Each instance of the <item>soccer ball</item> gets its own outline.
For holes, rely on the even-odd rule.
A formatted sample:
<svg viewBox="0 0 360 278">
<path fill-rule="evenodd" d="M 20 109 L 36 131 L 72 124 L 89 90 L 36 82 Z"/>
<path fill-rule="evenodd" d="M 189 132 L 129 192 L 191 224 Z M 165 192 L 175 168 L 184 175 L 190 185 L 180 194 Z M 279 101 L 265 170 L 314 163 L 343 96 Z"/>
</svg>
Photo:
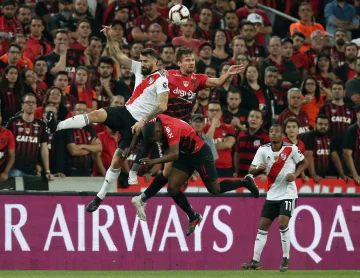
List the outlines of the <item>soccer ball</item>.
<svg viewBox="0 0 360 278">
<path fill-rule="evenodd" d="M 190 13 L 187 7 L 183 5 L 179 4 L 172 7 L 169 12 L 169 18 L 172 23 L 179 25 L 184 25 L 190 17 Z"/>
</svg>

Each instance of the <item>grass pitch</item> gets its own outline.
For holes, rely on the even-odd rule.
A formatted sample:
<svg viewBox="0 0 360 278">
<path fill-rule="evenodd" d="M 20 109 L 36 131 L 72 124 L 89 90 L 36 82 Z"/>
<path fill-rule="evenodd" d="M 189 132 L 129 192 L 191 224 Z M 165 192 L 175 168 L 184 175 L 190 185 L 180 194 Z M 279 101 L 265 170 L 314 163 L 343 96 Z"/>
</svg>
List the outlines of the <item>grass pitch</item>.
<svg viewBox="0 0 360 278">
<path fill-rule="evenodd" d="M 128 278 L 187 278 L 191 277 L 202 278 L 243 278 L 241 277 L 250 278 L 254 277 L 259 278 L 285 277 L 293 278 L 297 277 L 316 278 L 329 278 L 334 277 L 338 278 L 342 277 L 351 278 L 360 277 L 360 271 L 314 271 L 292 271 L 290 270 L 284 273 L 280 273 L 279 271 L 261 271 L 263 270 L 255 271 L 254 270 L 248 271 L 217 271 L 212 271 L 0 271 L 0 278 L 49 278 L 96 278 L 111 278 L 115 277 Z"/>
</svg>

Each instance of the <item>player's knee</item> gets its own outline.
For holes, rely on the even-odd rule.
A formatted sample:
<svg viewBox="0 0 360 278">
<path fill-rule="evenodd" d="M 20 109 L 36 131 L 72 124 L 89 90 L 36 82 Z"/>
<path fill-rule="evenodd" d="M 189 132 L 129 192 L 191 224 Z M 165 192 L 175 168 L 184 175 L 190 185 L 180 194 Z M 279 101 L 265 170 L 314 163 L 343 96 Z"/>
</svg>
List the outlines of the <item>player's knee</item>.
<svg viewBox="0 0 360 278">
<path fill-rule="evenodd" d="M 98 109 L 100 110 L 95 110 L 88 114 L 88 118 L 90 123 L 102 123 L 106 120 L 107 114 L 105 110 L 103 109 Z"/>
<path fill-rule="evenodd" d="M 209 182 L 209 186 L 207 186 L 208 190 L 209 193 L 213 195 L 217 195 L 221 193 L 221 190 L 219 184 L 216 182 Z"/>
<path fill-rule="evenodd" d="M 122 161 L 123 161 L 119 155 L 117 154 L 119 149 L 117 149 L 112 159 L 111 166 L 111 167 L 116 169 L 121 167 Z"/>
<path fill-rule="evenodd" d="M 280 219 L 279 224 L 279 229 L 282 230 L 289 228 L 288 227 L 288 221 L 283 220 L 282 222 Z"/>
<path fill-rule="evenodd" d="M 179 189 L 176 189 L 178 188 L 172 186 L 169 184 L 167 188 L 167 191 L 170 196 L 172 196 L 176 195 L 179 191 Z"/>
</svg>

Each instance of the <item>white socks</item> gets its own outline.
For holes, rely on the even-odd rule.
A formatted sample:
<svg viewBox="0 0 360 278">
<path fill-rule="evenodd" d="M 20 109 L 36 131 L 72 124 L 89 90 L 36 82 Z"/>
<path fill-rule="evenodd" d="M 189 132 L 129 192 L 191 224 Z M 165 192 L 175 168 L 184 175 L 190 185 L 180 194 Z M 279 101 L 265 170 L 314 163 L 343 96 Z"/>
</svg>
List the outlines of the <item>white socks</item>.
<svg viewBox="0 0 360 278">
<path fill-rule="evenodd" d="M 260 258 L 265 245 L 267 240 L 268 232 L 259 229 L 257 235 L 255 242 L 254 249 L 254 253 L 253 260 L 260 262 Z"/>
<path fill-rule="evenodd" d="M 102 200 L 104 199 L 112 184 L 116 181 L 120 174 L 121 170 L 122 169 L 113 169 L 111 166 L 107 171 L 102 188 L 101 189 L 97 195 L 97 197 L 98 197 Z"/>
<path fill-rule="evenodd" d="M 283 257 L 285 257 L 289 259 L 290 247 L 290 236 L 289 227 L 285 228 L 287 229 L 281 230 L 280 229 L 281 240 L 283 252 Z"/>
<path fill-rule="evenodd" d="M 70 118 L 60 122 L 57 127 L 57 131 L 64 129 L 81 128 L 82 128 L 90 123 L 89 122 L 88 116 L 87 114 L 84 114 L 80 115 L 74 116 Z"/>
</svg>

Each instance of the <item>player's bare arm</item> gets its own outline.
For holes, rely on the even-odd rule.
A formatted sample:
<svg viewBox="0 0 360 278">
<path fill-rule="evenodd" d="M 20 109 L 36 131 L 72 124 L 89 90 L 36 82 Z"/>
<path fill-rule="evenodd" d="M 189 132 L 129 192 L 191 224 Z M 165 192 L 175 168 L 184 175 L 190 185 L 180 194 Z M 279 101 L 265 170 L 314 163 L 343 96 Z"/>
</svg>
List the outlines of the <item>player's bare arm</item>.
<svg viewBox="0 0 360 278">
<path fill-rule="evenodd" d="M 108 41 L 108 47 L 110 56 L 116 59 L 117 62 L 122 65 L 126 68 L 131 69 L 132 64 L 132 60 L 124 54 L 121 50 L 119 46 L 119 42 L 115 40 L 112 40 Z"/>
<path fill-rule="evenodd" d="M 266 168 L 266 163 L 262 163 L 258 165 L 251 165 L 249 169 L 249 173 L 253 175 L 257 175 L 264 171 Z"/>
<path fill-rule="evenodd" d="M 291 182 L 293 181 L 307 169 L 308 165 L 308 161 L 304 158 L 299 164 L 295 173 L 291 174 L 291 173 L 286 176 L 286 180 L 289 182 Z"/>
<path fill-rule="evenodd" d="M 178 159 L 179 155 L 179 144 L 176 144 L 169 146 L 169 151 L 163 156 L 159 158 L 153 159 L 145 158 L 140 160 L 141 164 L 146 165 L 151 167 L 153 165 L 157 164 L 161 164 L 174 161 Z"/>
<path fill-rule="evenodd" d="M 220 87 L 229 79 L 231 75 L 240 74 L 238 73 L 244 72 L 245 68 L 243 65 L 233 65 L 228 69 L 227 73 L 222 76 L 218 78 L 208 78 L 208 80 L 206 82 L 206 87 Z"/>
<path fill-rule="evenodd" d="M 145 124 L 147 122 L 151 120 L 160 114 L 164 113 L 167 110 L 168 100 L 169 91 L 165 92 L 164 92 L 157 95 L 157 104 L 155 108 L 146 116 L 141 120 L 135 124 L 132 128 L 133 133 L 135 133 L 139 134 L 141 129 Z"/>
</svg>

